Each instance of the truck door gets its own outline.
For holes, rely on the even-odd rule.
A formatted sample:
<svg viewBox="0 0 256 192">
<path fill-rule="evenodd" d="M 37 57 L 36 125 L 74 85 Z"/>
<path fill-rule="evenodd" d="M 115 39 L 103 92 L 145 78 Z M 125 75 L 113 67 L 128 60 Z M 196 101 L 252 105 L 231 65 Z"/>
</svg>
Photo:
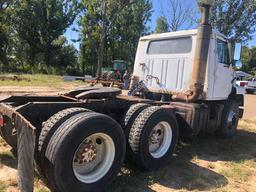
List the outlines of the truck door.
<svg viewBox="0 0 256 192">
<path fill-rule="evenodd" d="M 213 98 L 217 100 L 223 100 L 227 99 L 230 94 L 232 90 L 232 82 L 234 78 L 234 69 L 233 71 L 232 66 L 230 63 L 230 58 L 228 44 L 224 39 L 220 38 L 217 37 L 215 53 L 216 53 L 216 57 L 214 76 L 214 85 Z"/>
</svg>

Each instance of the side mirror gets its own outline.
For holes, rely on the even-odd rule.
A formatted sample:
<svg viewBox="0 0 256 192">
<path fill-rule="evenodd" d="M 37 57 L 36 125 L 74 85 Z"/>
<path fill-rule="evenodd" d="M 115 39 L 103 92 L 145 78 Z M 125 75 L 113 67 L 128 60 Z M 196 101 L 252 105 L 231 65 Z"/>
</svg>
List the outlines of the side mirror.
<svg viewBox="0 0 256 192">
<path fill-rule="evenodd" d="M 241 59 L 242 44 L 240 43 L 236 43 L 234 49 L 234 59 L 233 57 L 234 61 L 237 61 Z"/>
<path fill-rule="evenodd" d="M 243 66 L 241 66 L 242 64 L 240 60 L 241 60 L 241 56 L 242 44 L 240 43 L 229 42 L 228 44 L 229 48 L 230 58 L 230 63 L 234 65 L 232 66 L 238 67 L 236 68 L 240 68 Z"/>
<path fill-rule="evenodd" d="M 235 66 L 237 69 L 241 69 L 243 65 L 241 61 L 240 60 L 236 60 L 238 61 L 235 61 Z"/>
<path fill-rule="evenodd" d="M 241 61 L 241 57 L 242 45 L 241 43 L 236 43 L 234 49 L 234 56 L 235 66 L 237 69 L 241 69 L 243 65 Z"/>
</svg>

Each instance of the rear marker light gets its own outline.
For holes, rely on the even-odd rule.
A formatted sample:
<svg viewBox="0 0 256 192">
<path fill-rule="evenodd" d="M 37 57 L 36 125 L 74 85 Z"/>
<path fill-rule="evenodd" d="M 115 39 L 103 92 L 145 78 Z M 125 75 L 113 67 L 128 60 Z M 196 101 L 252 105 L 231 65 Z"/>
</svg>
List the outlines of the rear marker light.
<svg viewBox="0 0 256 192">
<path fill-rule="evenodd" d="M 244 87 L 248 85 L 248 83 L 246 82 L 242 82 L 241 81 L 240 86 Z"/>
</svg>

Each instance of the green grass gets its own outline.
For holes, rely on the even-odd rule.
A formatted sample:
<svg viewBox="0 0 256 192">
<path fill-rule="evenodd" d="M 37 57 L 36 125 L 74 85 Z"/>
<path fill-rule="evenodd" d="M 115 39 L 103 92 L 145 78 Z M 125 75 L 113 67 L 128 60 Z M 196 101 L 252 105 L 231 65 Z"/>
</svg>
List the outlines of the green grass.
<svg viewBox="0 0 256 192">
<path fill-rule="evenodd" d="M 63 85 L 66 84 L 72 84 L 72 82 L 65 82 L 61 76 L 37 74 L 31 75 L 26 74 L 22 75 L 4 74 L 0 75 L 0 86 L 22 86 L 20 87 L 27 86 L 40 86 L 58 88 Z M 17 76 L 19 80 L 13 80 L 14 78 L 12 77 Z M 82 82 L 74 82 L 77 84 L 82 84 Z"/>
<path fill-rule="evenodd" d="M 43 188 L 38 190 L 37 192 L 51 192 L 49 190 L 43 187 Z"/>
<path fill-rule="evenodd" d="M 12 152 L 8 150 L 9 151 L 1 152 L 0 155 L 3 156 L 4 156 L 10 159 L 15 159 L 15 158 Z"/>
<path fill-rule="evenodd" d="M 36 175 L 34 182 L 34 186 L 35 190 L 33 191 L 38 192 L 50 192 L 50 190 L 44 186 L 44 184 Z"/>
<path fill-rule="evenodd" d="M 245 163 L 248 163 L 247 159 L 246 161 L 236 162 L 231 162 L 227 164 L 226 163 L 226 168 L 225 168 L 220 172 L 227 177 L 231 178 L 237 181 L 244 182 L 248 180 L 252 174 L 251 170 L 246 166 L 245 167 Z"/>
<path fill-rule="evenodd" d="M 0 146 L 5 144 L 5 142 L 3 138 L 1 136 L 0 138 Z"/>
</svg>

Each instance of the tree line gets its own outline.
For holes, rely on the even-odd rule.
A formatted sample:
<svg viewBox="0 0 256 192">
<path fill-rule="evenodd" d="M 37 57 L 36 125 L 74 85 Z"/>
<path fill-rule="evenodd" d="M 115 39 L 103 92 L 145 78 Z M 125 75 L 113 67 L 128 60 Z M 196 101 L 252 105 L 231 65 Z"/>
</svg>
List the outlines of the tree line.
<svg viewBox="0 0 256 192">
<path fill-rule="evenodd" d="M 63 35 L 68 27 L 72 24 L 78 13 L 79 7 L 77 1 L 61 0 L 23 0 L 19 1 L 13 0 L 2 0 L 0 7 L 0 41 L 2 42 L 0 45 L 0 70 L 3 72 L 29 72 L 33 73 L 37 72 L 48 73 L 52 73 L 56 72 L 55 70 L 63 68 L 72 67 L 76 64 L 77 56 L 77 51 L 74 46 L 67 43 L 67 39 Z"/>
<path fill-rule="evenodd" d="M 52 73 L 85 74 L 95 74 L 98 68 L 111 66 L 112 60 L 121 59 L 133 63 L 138 41 L 141 36 L 147 34 L 149 30 L 147 24 L 150 19 L 152 11 L 152 2 L 148 0 L 82 0 L 80 1 L 74 0 L 1 0 L 0 5 L 0 72 Z M 74 25 L 74 30 L 80 33 L 79 38 L 74 40 L 80 42 L 80 50 L 78 51 L 71 42 L 70 44 L 64 35 L 67 29 Z"/>
<path fill-rule="evenodd" d="M 152 15 L 153 9 L 151 0 L 37 0 L 0 0 L 0 72 L 46 73 L 67 74 L 78 75 L 89 74 L 101 76 L 101 67 L 112 67 L 112 60 L 124 60 L 128 62 L 132 68 L 136 52 L 138 40 L 141 36 L 152 33 L 158 33 L 186 29 L 195 28 L 199 20 L 199 10 L 195 7 L 187 6 L 186 0 L 169 0 L 168 5 L 164 5 L 162 9 L 166 9 L 156 22 L 156 29 L 153 31 L 148 25 Z M 214 27 L 234 41 L 243 42 L 245 46 L 247 42 L 252 39 L 255 32 L 256 20 L 256 6 L 254 0 L 216 0 L 212 9 L 211 20 Z M 255 56 L 255 48 L 247 48 L 243 50 L 244 71 L 252 71 L 256 69 Z M 80 44 L 78 51 L 73 43 L 69 43 L 64 34 L 71 26 L 74 26 L 73 30 L 79 33 L 79 39 L 73 39 Z"/>
</svg>

